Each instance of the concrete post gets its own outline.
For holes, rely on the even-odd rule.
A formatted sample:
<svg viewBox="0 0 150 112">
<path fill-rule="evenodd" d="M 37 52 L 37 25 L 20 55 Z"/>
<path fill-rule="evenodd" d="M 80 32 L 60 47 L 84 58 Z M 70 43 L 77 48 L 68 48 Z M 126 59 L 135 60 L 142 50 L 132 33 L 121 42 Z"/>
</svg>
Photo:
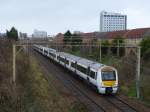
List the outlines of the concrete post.
<svg viewBox="0 0 150 112">
<path fill-rule="evenodd" d="M 16 45 L 14 43 L 13 48 L 13 83 L 17 82 L 16 81 Z"/>
<path fill-rule="evenodd" d="M 119 52 L 120 50 L 119 46 L 120 48 L 119 44 L 119 40 L 117 40 L 117 55 L 119 58 L 119 54 L 121 54 Z"/>
<path fill-rule="evenodd" d="M 99 45 L 100 51 L 100 63 L 102 58 L 101 51 L 101 40 Z"/>
<path fill-rule="evenodd" d="M 136 72 L 136 92 L 137 98 L 140 98 L 140 67 L 141 53 L 141 47 L 137 47 L 137 59 Z"/>
</svg>

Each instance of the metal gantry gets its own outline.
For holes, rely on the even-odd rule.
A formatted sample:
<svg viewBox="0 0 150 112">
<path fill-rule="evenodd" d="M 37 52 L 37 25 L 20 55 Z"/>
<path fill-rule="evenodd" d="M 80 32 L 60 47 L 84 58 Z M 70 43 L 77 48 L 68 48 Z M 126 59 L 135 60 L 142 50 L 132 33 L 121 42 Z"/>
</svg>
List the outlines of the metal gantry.
<svg viewBox="0 0 150 112">
<path fill-rule="evenodd" d="M 31 42 L 30 41 L 13 44 L 13 83 L 16 83 L 16 58 L 17 54 L 24 48 L 20 48 L 17 52 L 16 50 L 16 47 L 19 46 L 33 46 L 34 44 L 43 45 L 48 45 L 51 43 L 47 42 L 33 42 L 29 43 Z M 137 49 L 136 51 L 137 55 L 135 56 L 137 56 L 136 67 L 136 92 L 137 98 L 140 98 L 140 66 L 141 62 L 140 64 L 141 58 L 141 47 L 137 46 L 131 46 Z M 101 62 L 102 56 L 101 48 L 104 46 L 101 44 L 101 42 L 98 44 L 100 45 L 94 44 L 94 46 L 99 46 L 100 50 L 99 57 L 100 62 Z M 119 48 L 122 47 L 132 47 L 130 46 L 119 45 L 118 43 L 117 49 L 117 53 L 119 56 Z M 61 47 L 63 44 L 57 43 L 59 42 L 55 43 L 56 47 L 56 49 L 59 45 L 60 44 Z M 73 45 L 76 46 L 85 46 L 84 44 L 82 45 Z M 108 47 L 110 47 L 109 45 Z"/>
</svg>

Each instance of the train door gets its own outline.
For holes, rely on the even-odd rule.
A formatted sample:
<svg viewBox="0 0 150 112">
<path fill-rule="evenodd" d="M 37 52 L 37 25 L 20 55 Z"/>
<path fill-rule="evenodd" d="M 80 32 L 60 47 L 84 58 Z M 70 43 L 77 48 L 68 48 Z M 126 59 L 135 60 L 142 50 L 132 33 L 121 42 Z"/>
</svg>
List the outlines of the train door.
<svg viewBox="0 0 150 112">
<path fill-rule="evenodd" d="M 89 77 L 90 81 L 93 85 L 96 85 L 97 73 L 96 71 L 95 71 L 91 68 L 89 73 Z"/>
<path fill-rule="evenodd" d="M 88 67 L 87 70 L 87 81 L 90 82 L 90 67 Z"/>
<path fill-rule="evenodd" d="M 75 72 L 76 74 L 77 66 L 77 61 L 75 61 Z"/>
</svg>

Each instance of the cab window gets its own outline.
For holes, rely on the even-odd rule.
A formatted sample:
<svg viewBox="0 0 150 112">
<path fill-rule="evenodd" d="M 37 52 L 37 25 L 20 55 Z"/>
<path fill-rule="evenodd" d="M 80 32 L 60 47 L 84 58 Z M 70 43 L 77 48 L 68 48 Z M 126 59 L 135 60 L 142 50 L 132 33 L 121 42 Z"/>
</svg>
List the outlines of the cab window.
<svg viewBox="0 0 150 112">
<path fill-rule="evenodd" d="M 116 80 L 116 78 L 115 71 L 102 71 L 101 73 L 102 77 L 102 81 L 111 81 Z"/>
</svg>

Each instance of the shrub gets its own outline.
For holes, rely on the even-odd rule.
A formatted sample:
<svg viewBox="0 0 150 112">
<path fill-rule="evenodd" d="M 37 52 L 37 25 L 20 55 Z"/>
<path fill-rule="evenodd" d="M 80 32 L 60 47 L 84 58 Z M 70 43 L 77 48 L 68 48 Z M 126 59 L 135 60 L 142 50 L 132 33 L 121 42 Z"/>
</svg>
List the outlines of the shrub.
<svg viewBox="0 0 150 112">
<path fill-rule="evenodd" d="M 150 38 L 146 38 L 142 40 L 140 44 L 141 48 L 142 57 L 147 60 L 148 59 L 150 59 Z"/>
</svg>

